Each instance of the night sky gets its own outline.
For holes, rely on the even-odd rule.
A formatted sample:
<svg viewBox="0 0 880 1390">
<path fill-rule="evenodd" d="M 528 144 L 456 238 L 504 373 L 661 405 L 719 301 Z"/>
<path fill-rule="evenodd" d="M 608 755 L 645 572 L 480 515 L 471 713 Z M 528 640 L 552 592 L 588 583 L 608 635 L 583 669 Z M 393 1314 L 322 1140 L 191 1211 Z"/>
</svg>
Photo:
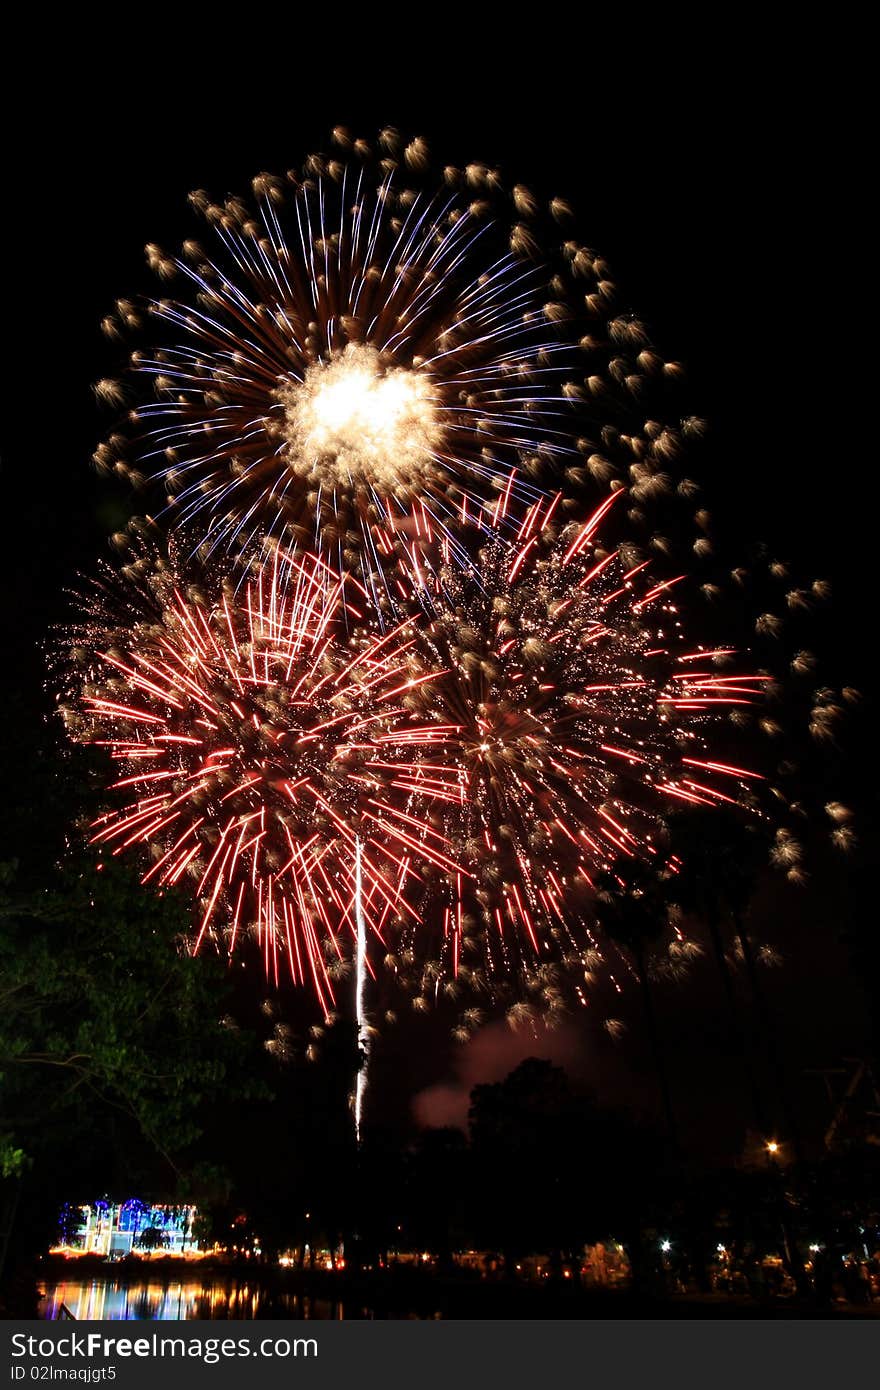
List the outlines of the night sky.
<svg viewBox="0 0 880 1390">
<path fill-rule="evenodd" d="M 401 61 L 380 33 L 310 34 L 271 32 L 256 44 L 252 20 L 240 54 L 233 35 L 214 53 L 155 27 L 142 59 L 62 61 L 63 35 L 35 67 L 13 139 L 5 299 L 11 298 L 2 484 L 5 518 L 4 678 L 20 691 L 35 720 L 46 706 L 41 640 L 63 611 L 63 587 L 107 552 L 106 537 L 138 507 L 126 490 L 96 478 L 88 459 L 109 424 L 90 388 L 121 360 L 98 326 L 116 297 L 153 288 L 142 254 L 147 240 L 171 247 L 190 232 L 186 194 L 197 185 L 218 195 L 242 191 L 261 169 L 282 171 L 322 146 L 337 122 L 369 138 L 385 123 L 427 137 L 440 162 L 499 164 L 506 178 L 573 203 L 579 237 L 606 257 L 627 304 L 641 315 L 662 352 L 688 366 L 690 407 L 711 424 L 700 476 L 711 509 L 731 535 L 766 540 L 773 552 L 834 585 L 834 626 L 828 637 L 828 679 L 870 690 L 876 468 L 869 422 L 869 370 L 855 345 L 868 277 L 853 146 L 854 113 L 829 92 L 837 65 L 832 41 L 817 81 L 818 53 L 778 38 L 666 33 L 633 58 L 631 36 L 540 31 L 540 11 L 506 53 L 453 25 L 425 59 L 413 51 Z M 794 1073 L 865 1053 L 869 1030 L 865 993 L 838 938 L 848 913 L 869 911 L 864 883 L 829 858 L 817 865 L 809 891 L 767 886 L 755 919 L 786 960 L 767 980 Z M 615 1044 L 598 1026 L 578 1020 L 551 1039 L 532 1039 L 495 1026 L 455 1054 L 430 1024 L 400 1048 L 389 1038 L 378 1050 L 375 1081 L 390 1115 L 460 1123 L 467 1089 L 535 1052 L 561 1060 L 610 1103 L 650 1105 L 653 1081 L 634 1015 L 629 1036 Z M 664 990 L 660 1010 L 672 1040 L 674 1085 L 684 1124 L 712 1154 L 735 1148 L 746 1108 L 736 1063 L 725 1054 L 716 971 L 707 960 L 687 983 Z M 876 747 L 869 704 L 860 717 L 855 793 L 868 810 Z M 827 1120 L 818 1080 L 798 1081 L 805 1123 L 815 1131 Z"/>
</svg>

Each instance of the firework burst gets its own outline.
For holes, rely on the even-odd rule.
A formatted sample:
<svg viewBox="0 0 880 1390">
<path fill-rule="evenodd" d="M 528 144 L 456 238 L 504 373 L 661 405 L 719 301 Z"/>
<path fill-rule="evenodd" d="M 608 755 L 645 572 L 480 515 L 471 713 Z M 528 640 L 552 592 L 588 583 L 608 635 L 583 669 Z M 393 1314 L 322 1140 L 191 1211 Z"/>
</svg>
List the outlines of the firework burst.
<svg viewBox="0 0 880 1390">
<path fill-rule="evenodd" d="M 208 936 L 231 953 L 244 934 L 257 936 L 269 975 L 278 978 L 280 952 L 286 954 L 294 982 L 312 984 L 325 1011 L 333 997 L 327 961 L 346 956 L 359 930 L 379 939 L 398 912 L 406 912 L 405 891 L 420 862 L 453 867 L 438 835 L 430 836 L 407 810 L 413 761 L 444 733 L 416 722 L 401 701 L 428 673 L 412 674 L 412 636 L 404 629 L 343 639 L 336 622 L 342 607 L 348 619 L 356 606 L 317 556 L 257 569 L 238 595 L 226 590 L 212 599 L 189 582 L 193 566 L 145 552 L 120 576 L 112 572 L 94 590 L 82 622 L 65 634 L 64 660 L 74 663 L 73 698 L 62 710 L 74 739 L 108 749 L 120 772 L 113 786 L 123 803 L 93 823 L 91 841 L 114 854 L 145 849 L 150 860 L 142 881 L 159 888 L 188 885 L 197 903 L 195 949 Z"/>
<path fill-rule="evenodd" d="M 189 241 L 175 257 L 148 246 L 148 261 L 161 278 L 181 284 L 180 297 L 121 302 L 104 327 L 113 338 L 148 319 L 154 343 L 133 353 L 130 380 L 154 393 L 95 454 L 99 467 L 162 483 L 175 524 L 198 527 L 212 544 L 236 555 L 258 534 L 314 548 L 337 567 L 361 575 L 380 602 L 397 555 L 433 554 L 436 541 L 447 562 L 467 559 L 462 534 L 520 516 L 546 489 L 622 480 L 632 489 L 632 519 L 647 526 L 645 507 L 671 488 L 668 466 L 701 427 L 692 417 L 670 421 L 664 396 L 681 369 L 658 356 L 639 321 L 622 310 L 604 261 L 577 241 L 558 237 L 570 210 L 558 199 L 544 207 L 525 187 L 505 188 L 497 171 L 477 164 L 432 174 L 423 140 L 404 146 L 394 131 L 383 131 L 377 152 L 336 130 L 333 157 L 314 156 L 284 179 L 264 174 L 253 181 L 253 206 L 236 197 L 216 205 L 204 192 L 191 195 L 194 208 L 209 222 L 210 246 Z M 96 388 L 109 404 L 122 405 L 129 388 L 107 379 Z M 646 529 L 644 540 L 669 544 Z"/>
<path fill-rule="evenodd" d="M 597 547 L 597 530 L 616 500 L 612 497 L 583 525 L 556 533 L 547 518 L 554 508 L 536 509 L 513 541 L 495 538 L 481 552 L 479 572 L 444 571 L 432 622 L 421 642 L 424 663 L 442 674 L 407 697 L 420 719 L 451 730 L 431 753 L 433 764 L 445 767 L 447 790 L 442 826 L 453 856 L 468 875 L 437 870 L 437 896 L 446 900 L 437 924 L 436 977 L 521 978 L 556 960 L 589 977 L 603 948 L 592 928 L 597 880 L 616 873 L 626 860 L 654 864 L 657 873 L 674 874 L 678 865 L 667 844 L 666 817 L 675 806 L 758 808 L 762 776 L 710 747 L 729 744 L 727 714 L 760 703 L 767 677 L 745 669 L 731 649 L 690 646 L 674 598 L 677 580 L 649 578 L 644 561 L 635 565 Z"/>
<path fill-rule="evenodd" d="M 191 886 L 197 905 L 194 936 L 232 949 L 252 931 L 275 978 L 282 953 L 296 981 L 311 982 L 327 1014 L 335 971 L 348 968 L 357 942 L 359 1029 L 373 944 L 392 940 L 391 969 L 423 1005 L 433 989 L 513 987 L 520 1012 L 532 995 L 552 1012 L 574 980 L 579 997 L 614 949 L 597 924 L 596 895 L 645 874 L 667 884 L 680 867 L 668 821 L 674 808 L 742 808 L 773 829 L 773 859 L 793 879 L 803 877 L 801 842 L 783 818 L 805 818 L 787 735 L 814 661 L 805 645 L 786 660 L 762 657 L 823 593 L 788 586 L 784 566 L 769 564 L 773 600 L 742 599 L 754 577 L 737 566 L 722 583 L 709 517 L 680 461 L 704 427 L 676 403 L 680 366 L 664 360 L 620 298 L 603 260 L 569 234 L 566 204 L 541 202 L 484 164 L 433 172 L 425 145 L 384 130 L 375 149 L 337 129 L 331 152 L 282 177 L 258 176 L 251 201 L 191 196 L 209 235 L 172 256 L 148 246 L 149 265 L 176 294 L 120 304 L 104 325 L 109 337 L 145 330 L 124 382 L 101 381 L 97 394 L 130 414 L 95 455 L 99 467 L 163 489 L 173 544 L 167 560 L 134 545 L 122 578 L 109 576 L 63 649 L 80 664 L 66 713 L 75 738 L 104 746 L 119 766 L 120 806 L 92 827 L 101 850 L 148 852 L 147 884 Z M 723 643 L 689 641 L 676 600 L 680 575 L 648 569 L 674 554 L 705 576 L 702 593 L 724 609 Z M 832 745 L 846 701 L 822 686 L 806 698 L 808 741 Z M 841 849 L 853 843 L 852 813 L 827 796 L 824 814 Z M 758 734 L 777 746 L 770 778 L 752 768 Z M 174 544 L 197 537 L 200 561 L 179 562 Z M 591 492 L 605 499 L 585 523 Z"/>
</svg>

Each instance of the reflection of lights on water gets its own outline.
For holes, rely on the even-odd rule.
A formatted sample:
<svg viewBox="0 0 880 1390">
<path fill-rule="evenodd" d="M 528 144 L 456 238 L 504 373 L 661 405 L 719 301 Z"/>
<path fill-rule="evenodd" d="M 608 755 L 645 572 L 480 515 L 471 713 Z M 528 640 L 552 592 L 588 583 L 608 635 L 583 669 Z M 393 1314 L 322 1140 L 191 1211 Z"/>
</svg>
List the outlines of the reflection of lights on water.
<svg viewBox="0 0 880 1390">
<path fill-rule="evenodd" d="M 46 1318 L 55 1319 L 60 1315 L 62 1304 L 78 1320 L 134 1320 L 146 1317 L 157 1320 L 189 1319 L 196 1316 L 198 1300 L 204 1296 L 204 1287 L 199 1283 L 142 1284 L 130 1285 L 94 1280 L 88 1283 L 66 1282 L 57 1285 L 47 1293 Z"/>
<path fill-rule="evenodd" d="M 78 1320 L 111 1321 L 139 1320 L 172 1321 L 231 1316 L 254 1320 L 265 1313 L 264 1299 L 281 1316 L 292 1318 L 344 1319 L 344 1305 L 336 1300 L 305 1298 L 292 1294 L 272 1297 L 258 1287 L 246 1283 L 209 1285 L 199 1283 L 135 1284 L 128 1286 L 110 1281 L 93 1280 L 88 1282 L 64 1282 L 48 1287 L 42 1309 L 43 1319 L 56 1320 L 61 1316 L 62 1305 Z"/>
</svg>

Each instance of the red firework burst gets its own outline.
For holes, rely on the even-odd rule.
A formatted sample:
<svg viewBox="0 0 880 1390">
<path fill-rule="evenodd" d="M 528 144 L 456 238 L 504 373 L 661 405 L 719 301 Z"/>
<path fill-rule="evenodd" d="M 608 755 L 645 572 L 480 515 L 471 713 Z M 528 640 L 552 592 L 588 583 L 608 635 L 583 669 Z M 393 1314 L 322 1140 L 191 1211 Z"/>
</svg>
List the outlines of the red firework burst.
<svg viewBox="0 0 880 1390">
<path fill-rule="evenodd" d="M 337 578 L 317 557 L 275 562 L 255 574 L 237 595 L 227 590 L 210 601 L 190 585 L 191 567 L 142 555 L 122 578 L 111 575 L 89 603 L 85 621 L 67 634 L 64 646 L 79 668 L 73 701 L 63 709 L 74 738 L 108 749 L 121 774 L 113 785 L 124 803 L 95 821 L 91 840 L 115 853 L 147 848 L 150 860 L 142 881 L 161 887 L 189 884 L 198 905 L 194 949 L 209 936 L 232 952 L 243 933 L 254 932 L 262 948 L 267 971 L 277 979 L 281 951 L 296 983 L 311 982 L 325 1011 L 333 995 L 327 960 L 344 958 L 360 909 L 368 928 L 379 940 L 397 913 L 410 913 L 404 891 L 425 861 L 448 870 L 455 866 L 440 836 L 407 809 L 416 762 L 448 732 L 416 721 L 403 701 L 432 675 L 413 666 L 411 633 L 406 626 L 380 636 L 366 630 L 346 641 L 338 620 L 356 613 L 350 582 Z M 361 899 L 355 903 L 355 851 L 361 859 Z M 420 772 L 422 801 L 432 799 Z"/>
<path fill-rule="evenodd" d="M 411 696 L 424 718 L 447 730 L 431 758 L 446 769 L 444 827 L 453 855 L 468 873 L 447 874 L 440 955 L 453 975 L 479 957 L 498 978 L 548 958 L 594 959 L 598 942 L 591 926 L 596 878 L 629 857 L 676 871 L 665 845 L 667 812 L 676 804 L 755 807 L 761 775 L 730 760 L 728 713 L 760 701 L 767 676 L 743 671 L 732 649 L 689 647 L 673 594 L 678 579 L 650 580 L 645 562 L 627 563 L 618 552 L 597 549 L 597 530 L 619 494 L 613 494 L 585 524 L 554 541 L 547 524 L 554 508 L 534 508 L 514 542 L 495 540 L 481 553 L 479 573 L 445 572 L 430 628 L 419 640 L 423 662 L 441 673 Z"/>
</svg>

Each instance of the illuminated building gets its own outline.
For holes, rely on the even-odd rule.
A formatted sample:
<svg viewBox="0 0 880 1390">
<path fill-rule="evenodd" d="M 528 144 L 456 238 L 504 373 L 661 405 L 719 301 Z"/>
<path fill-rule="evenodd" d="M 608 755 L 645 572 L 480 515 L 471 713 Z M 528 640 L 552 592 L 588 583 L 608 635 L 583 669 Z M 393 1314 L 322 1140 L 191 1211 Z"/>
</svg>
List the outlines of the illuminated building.
<svg viewBox="0 0 880 1390">
<path fill-rule="evenodd" d="M 121 1257 L 131 1252 L 156 1250 L 166 1254 L 178 1255 L 197 1251 L 200 1247 L 193 1237 L 193 1226 L 198 1210 L 192 1205 L 151 1205 L 133 1197 L 122 1203 L 113 1203 L 104 1199 L 80 1206 L 67 1204 L 62 1210 L 60 1218 L 60 1248 L 71 1253 L 90 1253 L 113 1257 Z"/>
</svg>

